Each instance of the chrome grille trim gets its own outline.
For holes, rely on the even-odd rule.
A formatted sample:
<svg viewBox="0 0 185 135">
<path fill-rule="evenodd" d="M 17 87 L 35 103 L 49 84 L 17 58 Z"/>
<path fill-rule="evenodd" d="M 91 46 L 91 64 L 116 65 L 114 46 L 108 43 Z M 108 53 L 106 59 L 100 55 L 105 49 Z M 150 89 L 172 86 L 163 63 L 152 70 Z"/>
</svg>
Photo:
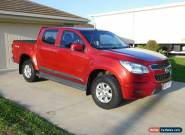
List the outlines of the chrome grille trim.
<svg viewBox="0 0 185 135">
<path fill-rule="evenodd" d="M 167 68 L 171 68 L 171 64 L 169 63 L 166 63 L 162 64 L 154 64 L 150 65 L 150 68 L 153 70 L 159 70 Z"/>
</svg>

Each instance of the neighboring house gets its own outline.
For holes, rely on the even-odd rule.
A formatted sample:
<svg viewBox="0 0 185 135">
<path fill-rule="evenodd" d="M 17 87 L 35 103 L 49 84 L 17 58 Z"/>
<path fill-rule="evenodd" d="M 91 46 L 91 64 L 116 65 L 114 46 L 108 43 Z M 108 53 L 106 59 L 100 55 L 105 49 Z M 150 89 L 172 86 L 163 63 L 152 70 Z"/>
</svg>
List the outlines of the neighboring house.
<svg viewBox="0 0 185 135">
<path fill-rule="evenodd" d="M 185 55 L 185 2 L 180 2 L 178 3 L 151 7 L 122 11 L 92 15 L 92 20 L 95 24 L 97 28 L 109 30 L 117 34 L 121 37 L 123 37 L 134 40 L 136 45 L 139 44 L 145 44 L 149 40 L 156 40 L 161 46 L 166 47 L 170 50 L 174 50 L 173 53 L 184 53 Z"/>
<path fill-rule="evenodd" d="M 18 66 L 14 64 L 11 59 L 12 55 L 12 51 L 11 46 L 13 40 L 31 39 L 35 39 L 40 28 L 44 26 L 69 26 L 87 24 L 88 20 L 84 18 L 75 15 L 62 11 L 58 10 L 42 5 L 36 3 L 28 0 L 1 0 L 0 3 L 0 68 L 14 68 Z"/>
</svg>

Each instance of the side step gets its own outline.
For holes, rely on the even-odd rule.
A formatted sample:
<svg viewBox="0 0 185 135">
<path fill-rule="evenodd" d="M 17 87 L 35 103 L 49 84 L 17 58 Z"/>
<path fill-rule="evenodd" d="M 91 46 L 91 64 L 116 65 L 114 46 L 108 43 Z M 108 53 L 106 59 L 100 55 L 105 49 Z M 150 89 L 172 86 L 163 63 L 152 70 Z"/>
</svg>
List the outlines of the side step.
<svg viewBox="0 0 185 135">
<path fill-rule="evenodd" d="M 39 73 L 39 77 L 43 78 L 57 82 L 58 82 L 65 85 L 78 89 L 84 91 L 86 90 L 86 85 L 81 84 L 67 80 L 61 78 L 48 74 L 41 72 Z"/>
</svg>

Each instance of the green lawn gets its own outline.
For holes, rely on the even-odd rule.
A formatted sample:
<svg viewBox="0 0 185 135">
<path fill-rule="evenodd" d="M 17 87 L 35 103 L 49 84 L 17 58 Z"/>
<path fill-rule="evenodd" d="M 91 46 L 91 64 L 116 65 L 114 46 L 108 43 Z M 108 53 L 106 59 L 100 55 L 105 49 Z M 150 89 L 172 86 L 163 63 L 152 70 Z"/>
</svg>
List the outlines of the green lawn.
<svg viewBox="0 0 185 135">
<path fill-rule="evenodd" d="M 174 57 L 170 57 L 170 59 L 172 66 L 173 79 L 174 81 L 185 82 L 185 58 Z"/>
<path fill-rule="evenodd" d="M 15 103 L 0 96 L 0 135 L 71 135 L 71 134 L 64 130 L 59 128 L 56 126 L 50 123 L 44 119 L 33 113 L 29 111 L 23 107 Z"/>
</svg>

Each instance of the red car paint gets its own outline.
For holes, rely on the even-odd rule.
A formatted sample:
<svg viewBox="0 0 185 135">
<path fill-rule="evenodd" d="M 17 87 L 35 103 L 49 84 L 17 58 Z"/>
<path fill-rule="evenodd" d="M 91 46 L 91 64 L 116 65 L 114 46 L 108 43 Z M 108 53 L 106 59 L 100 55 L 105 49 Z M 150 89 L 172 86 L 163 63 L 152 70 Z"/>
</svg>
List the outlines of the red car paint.
<svg viewBox="0 0 185 135">
<path fill-rule="evenodd" d="M 151 65 L 154 64 L 162 65 L 168 63 L 168 59 L 160 54 L 150 51 L 133 48 L 129 48 L 114 50 L 99 50 L 92 47 L 85 37 L 81 34 L 80 30 L 75 28 L 61 27 L 53 27 L 49 28 L 42 28 L 39 33 L 38 37 L 35 43 L 31 43 L 22 41 L 14 41 L 12 46 L 13 48 L 13 58 L 16 63 L 20 64 L 20 60 L 22 55 L 26 55 L 30 57 L 34 65 L 34 67 L 37 71 L 51 74 L 60 78 L 63 78 L 83 85 L 87 85 L 89 77 L 92 72 L 96 70 L 104 70 L 108 71 L 114 75 L 119 82 L 122 92 L 122 97 L 125 99 L 136 99 L 151 95 L 157 90 L 162 88 L 162 84 L 170 80 L 172 76 L 165 76 L 166 72 L 165 68 L 154 70 L 151 69 Z M 60 47 L 60 42 L 62 34 L 66 30 L 74 32 L 81 38 L 85 45 L 84 52 L 76 51 L 69 49 Z M 149 73 L 143 74 L 135 74 L 130 72 L 126 69 L 120 64 L 120 60 L 138 63 L 147 66 Z M 48 45 L 42 41 L 43 33 L 47 30 L 58 30 L 58 34 L 56 40 L 55 45 Z M 45 71 L 42 67 L 43 67 L 56 72 L 49 73 L 49 71 Z M 74 48 L 81 49 L 77 44 Z M 160 80 L 156 80 L 156 76 L 159 76 Z M 65 74 L 59 74 L 63 72 Z M 67 74 L 68 76 L 64 75 Z"/>
</svg>

